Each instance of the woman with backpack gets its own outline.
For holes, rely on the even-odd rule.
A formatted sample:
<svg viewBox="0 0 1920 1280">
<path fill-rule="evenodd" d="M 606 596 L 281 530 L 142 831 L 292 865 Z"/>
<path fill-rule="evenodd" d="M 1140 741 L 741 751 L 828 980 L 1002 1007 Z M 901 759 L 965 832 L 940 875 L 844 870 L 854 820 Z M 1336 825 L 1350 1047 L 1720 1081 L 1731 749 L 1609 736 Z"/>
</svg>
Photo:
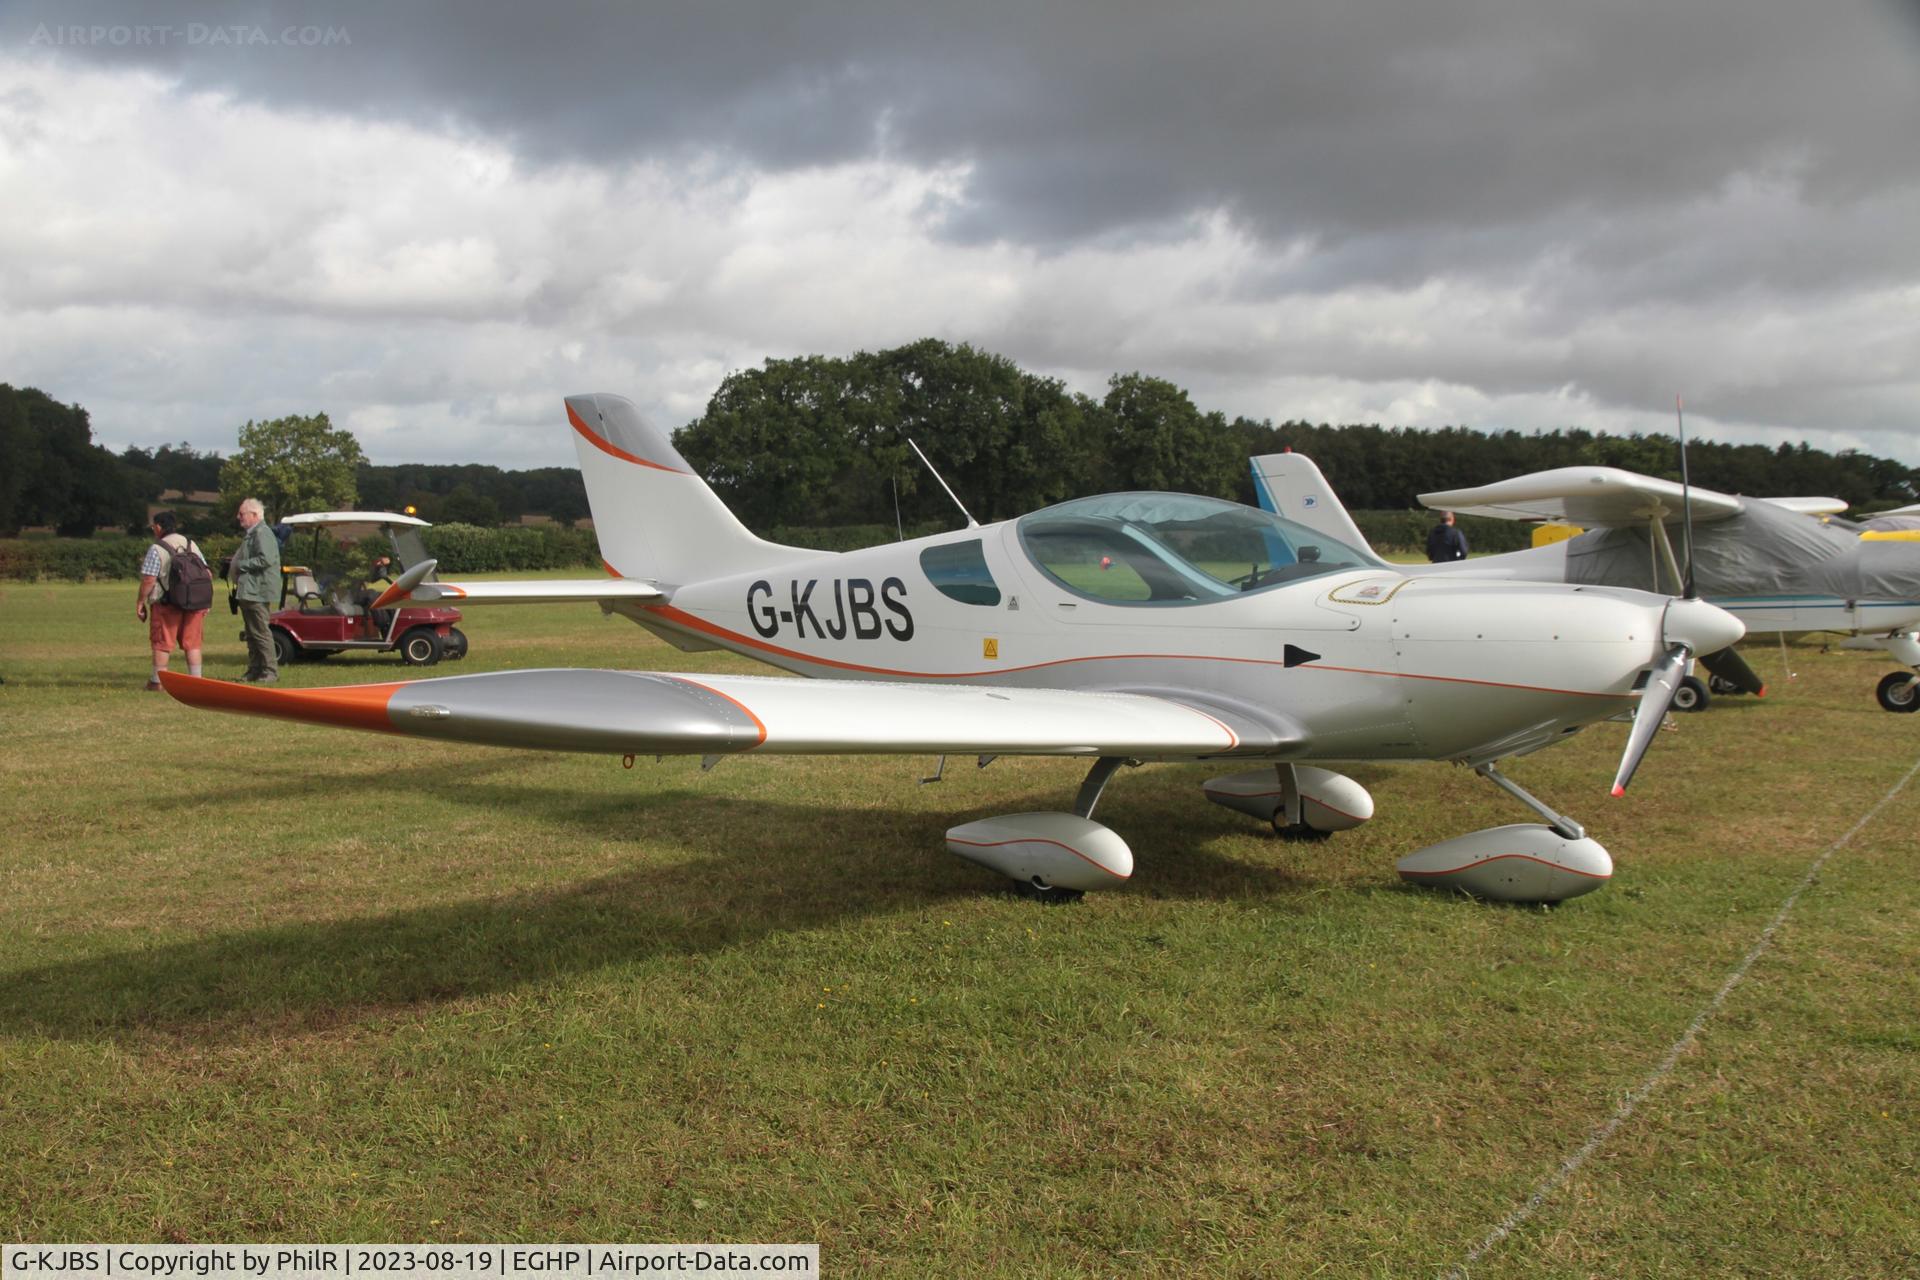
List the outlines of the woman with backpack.
<svg viewBox="0 0 1920 1280">
<path fill-rule="evenodd" d="M 212 599 L 212 575 L 198 546 L 177 531 L 177 518 L 172 511 L 157 511 L 151 518 L 150 528 L 155 538 L 141 564 L 136 616 L 148 624 L 153 668 L 145 690 L 160 691 L 159 674 L 166 670 L 174 647 L 185 649 L 190 675 L 202 675 L 202 646 L 205 618 Z"/>
</svg>

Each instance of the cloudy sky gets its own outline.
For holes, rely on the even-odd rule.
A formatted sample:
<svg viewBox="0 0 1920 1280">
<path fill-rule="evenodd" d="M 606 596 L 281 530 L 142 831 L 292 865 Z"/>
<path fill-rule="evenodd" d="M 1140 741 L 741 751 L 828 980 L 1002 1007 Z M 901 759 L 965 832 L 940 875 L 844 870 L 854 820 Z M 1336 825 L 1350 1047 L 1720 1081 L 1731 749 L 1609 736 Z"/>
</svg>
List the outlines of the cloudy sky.
<svg viewBox="0 0 1920 1280">
<path fill-rule="evenodd" d="M 1157 0 L 701 0 L 629 4 L 4 0 L 0 19 L 0 379 L 84 404 L 110 447 L 180 440 L 229 451 L 244 420 L 324 409 L 355 431 L 373 459 L 571 465 L 559 397 L 614 389 L 675 427 L 695 418 L 725 372 L 774 357 L 883 348 L 929 336 L 973 343 L 1096 395 L 1116 370 L 1163 375 L 1228 415 L 1432 426 L 1670 430 L 1677 392 L 1701 435 L 1865 450 L 1920 465 L 1920 0 L 1391 0 Z"/>
</svg>

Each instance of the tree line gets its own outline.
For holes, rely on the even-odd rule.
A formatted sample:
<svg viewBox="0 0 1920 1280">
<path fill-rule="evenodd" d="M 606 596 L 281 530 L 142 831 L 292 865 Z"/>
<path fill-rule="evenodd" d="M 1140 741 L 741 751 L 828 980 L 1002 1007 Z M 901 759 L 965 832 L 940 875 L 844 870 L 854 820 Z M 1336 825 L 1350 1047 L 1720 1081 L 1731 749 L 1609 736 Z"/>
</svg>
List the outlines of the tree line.
<svg viewBox="0 0 1920 1280">
<path fill-rule="evenodd" d="M 1539 433 L 1274 422 L 1200 411 L 1183 388 L 1140 372 L 1115 374 L 1101 399 L 1070 391 L 1058 380 L 1023 372 L 1005 357 L 929 339 L 888 351 L 777 360 L 728 375 L 700 417 L 677 434 L 676 445 L 750 527 L 918 523 L 953 514 L 952 503 L 909 450 L 908 438 L 920 447 L 979 520 L 1006 518 L 1073 496 L 1123 489 L 1175 489 L 1254 502 L 1248 457 L 1288 449 L 1313 457 L 1346 505 L 1358 511 L 1417 508 L 1418 493 L 1483 484 L 1529 472 L 1570 465 L 1607 465 L 1678 481 L 1678 443 L 1663 433 L 1619 436 L 1572 428 Z M 1688 450 L 1693 483 L 1734 494 L 1838 496 L 1859 509 L 1900 505 L 1920 499 L 1920 469 L 1853 451 L 1831 454 L 1800 444 L 1776 448 L 1694 440 Z"/>
<path fill-rule="evenodd" d="M 1165 488 L 1253 502 L 1247 457 L 1289 448 L 1315 459 L 1347 506 L 1360 511 L 1415 508 L 1419 492 L 1470 486 L 1553 467 L 1594 463 L 1678 480 L 1677 442 L 1667 434 L 1613 435 L 1573 427 L 1541 433 L 1255 420 L 1199 410 L 1185 389 L 1141 372 L 1115 374 L 1097 399 L 973 346 L 928 339 L 884 351 L 773 360 L 726 376 L 700 416 L 676 433 L 675 445 L 749 527 L 923 526 L 956 518 L 952 501 L 911 451 L 917 444 L 976 518 L 991 522 L 1087 493 Z M 509 471 L 482 464 L 370 464 L 352 435 L 320 414 L 246 423 L 232 457 L 182 444 L 111 452 L 93 441 L 86 409 L 0 383 L 0 536 L 42 524 L 71 537 L 114 526 L 143 531 L 147 508 L 169 490 L 220 493 L 213 509 L 181 508 L 189 533 L 225 530 L 240 496 L 261 495 L 275 516 L 302 509 L 414 509 L 426 520 L 489 527 L 537 513 L 569 525 L 589 513 L 581 477 L 571 466 Z M 1700 486 L 1737 494 L 1833 496 L 1866 511 L 1920 501 L 1920 469 L 1851 450 L 1833 454 L 1801 444 L 1769 447 L 1694 440 L 1688 449 L 1691 478 Z"/>
</svg>

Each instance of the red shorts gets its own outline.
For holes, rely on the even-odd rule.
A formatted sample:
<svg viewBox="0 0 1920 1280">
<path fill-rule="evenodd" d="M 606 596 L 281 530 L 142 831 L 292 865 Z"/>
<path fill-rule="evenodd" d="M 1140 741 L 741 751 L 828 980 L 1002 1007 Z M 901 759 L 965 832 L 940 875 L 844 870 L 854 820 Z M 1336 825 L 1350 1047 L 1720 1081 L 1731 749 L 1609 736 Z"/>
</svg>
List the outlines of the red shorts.
<svg viewBox="0 0 1920 1280">
<path fill-rule="evenodd" d="M 148 605 L 148 617 L 150 641 L 153 652 L 158 655 L 167 655 L 176 647 L 188 650 L 200 650 L 202 646 L 206 609 L 188 612 L 170 604 L 154 602 Z"/>
</svg>

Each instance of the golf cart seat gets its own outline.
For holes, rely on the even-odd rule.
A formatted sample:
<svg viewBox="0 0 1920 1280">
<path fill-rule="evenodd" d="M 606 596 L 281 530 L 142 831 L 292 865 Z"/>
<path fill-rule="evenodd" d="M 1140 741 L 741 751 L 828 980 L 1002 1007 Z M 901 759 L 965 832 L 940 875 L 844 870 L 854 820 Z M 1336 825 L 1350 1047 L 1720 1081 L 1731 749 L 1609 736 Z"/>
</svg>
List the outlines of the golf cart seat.
<svg viewBox="0 0 1920 1280">
<path fill-rule="evenodd" d="M 328 608 L 318 581 L 311 572 L 303 567 L 295 566 L 286 571 L 290 579 L 287 593 L 295 599 L 298 608 L 304 612 L 324 612 Z"/>
</svg>

